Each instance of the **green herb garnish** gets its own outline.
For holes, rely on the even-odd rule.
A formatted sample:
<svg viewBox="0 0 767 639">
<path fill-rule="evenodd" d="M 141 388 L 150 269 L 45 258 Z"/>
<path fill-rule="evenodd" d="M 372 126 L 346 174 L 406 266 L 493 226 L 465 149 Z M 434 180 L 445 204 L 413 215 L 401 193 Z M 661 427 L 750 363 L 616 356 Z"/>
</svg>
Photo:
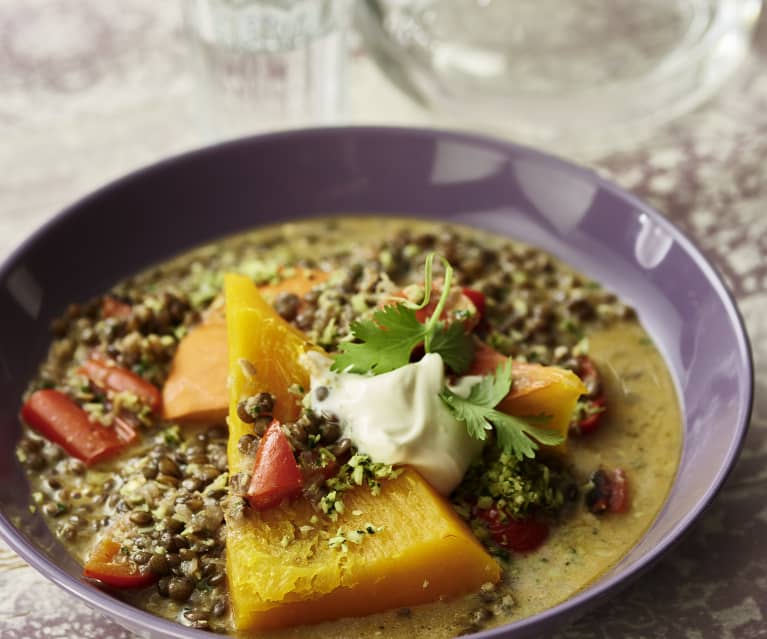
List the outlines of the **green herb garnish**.
<svg viewBox="0 0 767 639">
<path fill-rule="evenodd" d="M 499 366 L 494 374 L 485 376 L 471 388 L 468 396 L 464 398 L 445 387 L 439 395 L 456 419 L 465 423 L 469 435 L 481 441 L 486 440 L 488 431 L 494 428 L 498 445 L 502 451 L 519 459 L 526 457 L 533 458 L 538 447 L 538 442 L 548 445 L 556 445 L 562 442 L 563 438 L 559 433 L 534 426 L 549 420 L 547 415 L 528 417 L 523 420 L 494 409 L 507 395 L 511 387 L 512 379 L 512 363 L 508 360 Z"/>
<path fill-rule="evenodd" d="M 453 270 L 448 261 L 432 252 L 426 257 L 425 270 L 424 298 L 419 305 L 406 301 L 385 307 L 375 312 L 372 319 L 354 321 L 350 327 L 351 334 L 359 341 L 340 344 L 341 352 L 335 355 L 331 369 L 338 372 L 383 374 L 409 364 L 412 352 L 419 344 L 423 344 L 425 353 L 437 353 L 441 355 L 446 365 L 456 373 L 462 373 L 470 367 L 474 351 L 473 340 L 461 324 L 457 322 L 447 326 L 440 318 L 448 298 L 452 282 Z M 439 257 L 445 268 L 444 283 L 439 300 L 430 318 L 424 324 L 418 321 L 416 312 L 429 304 L 432 288 L 432 266 L 435 257 Z"/>
</svg>

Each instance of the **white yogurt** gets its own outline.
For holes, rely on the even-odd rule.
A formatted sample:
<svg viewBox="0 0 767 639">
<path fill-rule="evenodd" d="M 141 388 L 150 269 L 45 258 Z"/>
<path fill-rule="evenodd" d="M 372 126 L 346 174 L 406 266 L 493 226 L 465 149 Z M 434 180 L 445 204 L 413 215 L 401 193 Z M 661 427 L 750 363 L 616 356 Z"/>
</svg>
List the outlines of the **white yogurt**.
<svg viewBox="0 0 767 639">
<path fill-rule="evenodd" d="M 381 375 L 372 376 L 330 371 L 331 360 L 316 351 L 305 355 L 302 362 L 311 374 L 311 407 L 315 412 L 333 414 L 339 419 L 344 437 L 348 437 L 360 452 L 368 454 L 374 461 L 414 467 L 440 494 L 447 495 L 459 484 L 470 464 L 479 453 L 484 443 L 469 436 L 465 425 L 454 418 L 438 395 L 445 385 L 444 363 L 439 354 L 427 354 L 420 361 Z M 464 396 L 479 378 L 464 378 L 453 391 Z M 320 387 L 328 388 L 327 396 L 320 402 L 315 391 Z"/>
</svg>

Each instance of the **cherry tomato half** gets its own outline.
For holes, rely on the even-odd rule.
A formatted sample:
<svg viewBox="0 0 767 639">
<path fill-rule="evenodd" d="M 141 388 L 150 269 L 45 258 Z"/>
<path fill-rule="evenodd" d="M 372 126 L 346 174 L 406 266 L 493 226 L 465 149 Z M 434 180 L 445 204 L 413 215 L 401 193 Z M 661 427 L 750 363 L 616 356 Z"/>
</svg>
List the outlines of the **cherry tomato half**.
<svg viewBox="0 0 767 639">
<path fill-rule="evenodd" d="M 517 552 L 528 552 L 536 549 L 541 546 L 548 536 L 549 528 L 545 522 L 531 517 L 523 519 L 515 519 L 502 513 L 493 507 L 489 509 L 475 509 L 475 515 L 483 520 L 493 540 L 504 549 Z"/>
</svg>

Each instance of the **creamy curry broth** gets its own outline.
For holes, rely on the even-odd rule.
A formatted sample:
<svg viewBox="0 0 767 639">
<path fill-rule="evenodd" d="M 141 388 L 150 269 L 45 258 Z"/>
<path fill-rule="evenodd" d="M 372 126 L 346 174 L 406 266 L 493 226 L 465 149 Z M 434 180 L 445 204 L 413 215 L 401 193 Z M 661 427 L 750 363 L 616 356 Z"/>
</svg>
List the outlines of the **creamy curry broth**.
<svg viewBox="0 0 767 639">
<path fill-rule="evenodd" d="M 673 383 L 658 351 L 635 319 L 596 323 L 588 329 L 589 351 L 603 378 L 609 408 L 597 433 L 568 439 L 567 461 L 578 484 L 585 485 L 591 472 L 601 465 L 626 469 L 632 505 L 627 513 L 595 515 L 586 510 L 581 496 L 576 506 L 567 509 L 544 545 L 532 553 L 512 555 L 496 598 L 504 601 L 505 613 L 486 616 L 482 598 L 475 594 L 450 601 L 372 615 L 268 633 L 268 637 L 350 637 L 369 636 L 406 637 L 451 637 L 477 628 L 469 620 L 478 619 L 483 628 L 519 619 L 554 606 L 590 584 L 624 556 L 648 528 L 663 504 L 674 478 L 681 448 L 682 428 Z M 217 265 L 221 269 L 233 268 L 239 248 L 250 243 L 263 245 L 276 261 L 290 262 L 308 253 L 322 262 L 322 255 L 339 256 L 358 244 L 369 242 L 371 234 L 381 238 L 404 227 L 415 233 L 436 231 L 435 225 L 407 220 L 372 220 L 339 218 L 264 229 L 229 240 Z M 204 262 L 206 256 L 221 254 L 221 249 L 205 248 L 141 275 L 116 290 L 145 286 L 166 277 L 177 277 L 191 261 Z M 181 619 L 183 608 L 152 588 L 123 595 L 134 604 L 164 616 Z M 118 460 L 71 478 L 72 490 L 102 485 L 123 462 Z M 64 542 L 79 559 L 84 559 L 93 543 L 94 535 L 81 534 Z M 479 238 L 485 246 L 499 248 L 509 241 L 479 231 L 458 227 L 450 227 L 466 237 Z M 46 472 L 30 475 L 34 491 L 44 497 L 52 492 L 45 484 Z M 344 241 L 325 241 L 332 236 Z M 566 275 L 573 273 L 558 265 Z"/>
</svg>

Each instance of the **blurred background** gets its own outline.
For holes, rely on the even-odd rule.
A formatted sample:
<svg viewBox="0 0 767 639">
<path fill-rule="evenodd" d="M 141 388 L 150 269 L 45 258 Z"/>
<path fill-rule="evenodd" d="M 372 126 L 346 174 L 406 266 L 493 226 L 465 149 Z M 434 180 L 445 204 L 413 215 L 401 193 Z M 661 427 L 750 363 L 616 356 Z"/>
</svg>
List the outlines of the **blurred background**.
<svg viewBox="0 0 767 639">
<path fill-rule="evenodd" d="M 767 529 L 767 305 L 767 23 L 759 0 L 99 0 L 0 0 L 0 258 L 64 206 L 108 181 L 153 161 L 234 136 L 308 125 L 375 124 L 441 126 L 481 132 L 540 147 L 591 167 L 647 200 L 679 226 L 703 249 L 730 284 L 750 331 L 758 373 L 755 415 L 744 453 L 720 497 L 677 549 L 624 595 L 567 630 L 562 637 L 745 639 L 767 636 L 767 559 L 762 548 Z M 0 636 L 10 639 L 42 636 L 123 638 L 130 635 L 54 588 L 0 544 Z"/>
<path fill-rule="evenodd" d="M 159 158 L 233 136 L 303 125 L 359 123 L 432 125 L 461 128 L 495 134 L 593 164 L 643 140 L 647 149 L 666 144 L 662 126 L 711 98 L 716 104 L 680 124 L 721 141 L 720 128 L 758 127 L 764 113 L 756 86 L 764 52 L 749 46 L 762 2 L 755 0 L 385 0 L 0 0 L 0 185 L 0 252 L 5 252 L 27 232 L 64 203 L 118 175 Z M 675 143 L 661 161 L 667 164 L 681 151 Z"/>
</svg>

